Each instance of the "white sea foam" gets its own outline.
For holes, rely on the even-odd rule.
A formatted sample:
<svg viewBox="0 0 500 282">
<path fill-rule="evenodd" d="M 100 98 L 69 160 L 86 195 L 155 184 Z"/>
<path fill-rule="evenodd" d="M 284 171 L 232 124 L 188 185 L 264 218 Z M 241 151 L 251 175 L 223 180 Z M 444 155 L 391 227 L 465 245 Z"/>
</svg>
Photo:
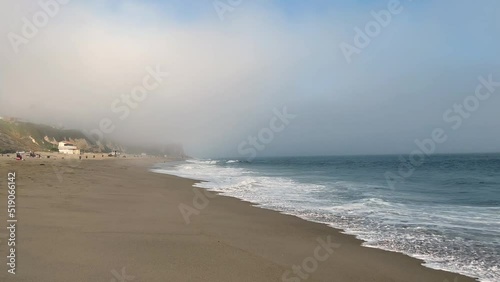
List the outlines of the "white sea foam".
<svg viewBox="0 0 500 282">
<path fill-rule="evenodd" d="M 165 173 L 205 181 L 195 184 L 195 186 L 219 192 L 225 195 L 236 197 L 254 203 L 258 206 L 298 216 L 307 220 L 326 223 L 364 240 L 366 246 L 404 253 L 424 260 L 428 267 L 455 272 L 474 277 L 479 277 L 486 282 L 500 281 L 500 271 L 496 262 L 500 262 L 499 251 L 486 252 L 489 247 L 493 248 L 500 243 L 493 238 L 500 239 L 500 223 L 497 219 L 500 208 L 464 207 L 458 211 L 454 208 L 441 205 L 426 205 L 402 204 L 378 197 L 374 189 L 367 189 L 367 184 L 344 181 L 336 181 L 320 184 L 304 183 L 296 181 L 289 177 L 265 176 L 253 170 L 232 165 L 238 161 L 190 160 L 175 167 L 152 170 L 159 173 Z M 459 235 L 466 222 L 468 232 L 477 231 L 477 238 L 462 240 Z M 485 236 L 493 237 L 491 245 L 481 241 Z M 365 192 L 364 198 L 354 199 L 348 198 Z M 458 235 L 455 239 L 449 237 L 455 233 Z M 229 163 L 231 166 L 216 165 Z"/>
</svg>

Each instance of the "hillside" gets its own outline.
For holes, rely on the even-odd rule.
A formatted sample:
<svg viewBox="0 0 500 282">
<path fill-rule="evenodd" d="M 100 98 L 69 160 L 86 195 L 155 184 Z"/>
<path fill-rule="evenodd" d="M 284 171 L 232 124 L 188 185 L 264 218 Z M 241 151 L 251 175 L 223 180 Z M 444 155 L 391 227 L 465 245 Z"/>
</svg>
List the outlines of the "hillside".
<svg viewBox="0 0 500 282">
<path fill-rule="evenodd" d="M 79 130 L 75 130 L 59 129 L 51 126 L 24 122 L 12 118 L 6 119 L 0 118 L 0 154 L 11 153 L 18 151 L 49 151 L 53 150 L 57 151 L 59 141 L 68 141 L 74 144 L 84 152 L 106 153 L 116 151 L 134 154 L 146 153 L 150 155 L 158 155 L 162 156 L 167 155 L 171 157 L 182 158 L 186 158 L 183 148 L 181 144 L 169 144 L 162 146 L 135 146 L 131 145 L 127 146 L 106 140 L 102 144 L 98 144 L 89 138 Z"/>
<path fill-rule="evenodd" d="M 19 151 L 48 151 L 57 149 L 59 141 L 68 141 L 75 144 L 84 151 L 89 152 L 109 152 L 115 150 L 123 151 L 122 147 L 111 142 L 103 142 L 106 144 L 99 145 L 85 136 L 82 132 L 75 130 L 58 129 L 50 126 L 19 121 L 14 119 L 0 119 L 0 153 Z"/>
</svg>

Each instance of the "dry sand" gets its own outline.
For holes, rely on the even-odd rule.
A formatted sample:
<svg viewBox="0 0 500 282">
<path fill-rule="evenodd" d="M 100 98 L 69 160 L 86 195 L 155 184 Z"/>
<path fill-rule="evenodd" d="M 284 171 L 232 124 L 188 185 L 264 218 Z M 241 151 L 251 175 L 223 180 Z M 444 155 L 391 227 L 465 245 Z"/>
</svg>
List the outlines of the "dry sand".
<svg viewBox="0 0 500 282">
<path fill-rule="evenodd" d="M 186 223 L 179 209 L 181 203 L 193 207 L 194 192 L 207 193 L 191 187 L 195 181 L 149 172 L 148 168 L 159 159 L 84 160 L 80 161 L 38 159 L 19 162 L 4 159 L 0 160 L 0 219 L 1 223 L 0 236 L 1 256 L 0 281 L 74 282 L 79 281 L 232 281 L 374 281 L 465 282 L 473 279 L 450 273 L 432 270 L 421 266 L 421 261 L 400 254 L 362 247 L 359 240 L 324 225 L 304 221 L 298 218 L 258 208 L 234 198 L 211 195 L 207 203 L 200 201 L 198 207 L 206 206 L 190 217 L 190 225 Z M 16 171 L 17 181 L 17 263 L 15 276 L 7 272 L 7 248 L 6 177 L 8 171 Z M 327 241 L 328 235 L 337 246 L 328 253 L 317 240 Z M 292 266 L 305 263 L 306 269 L 301 266 L 294 275 Z M 285 272 L 287 280 L 282 280 Z"/>
</svg>

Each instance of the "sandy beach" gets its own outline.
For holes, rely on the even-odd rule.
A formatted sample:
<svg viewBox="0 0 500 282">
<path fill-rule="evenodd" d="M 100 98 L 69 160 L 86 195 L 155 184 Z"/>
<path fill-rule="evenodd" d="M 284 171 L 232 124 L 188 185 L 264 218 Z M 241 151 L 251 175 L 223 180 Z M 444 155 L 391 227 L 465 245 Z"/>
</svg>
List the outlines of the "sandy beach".
<svg viewBox="0 0 500 282">
<path fill-rule="evenodd" d="M 465 282 L 473 279 L 455 274 L 424 268 L 419 260 L 400 254 L 359 246 L 362 242 L 325 225 L 305 221 L 296 217 L 258 208 L 234 198 L 220 196 L 192 187 L 195 181 L 149 172 L 149 167 L 162 160 L 156 158 L 114 159 L 92 160 L 31 159 L 24 161 L 15 161 L 2 157 L 0 161 L 0 204 L 0 218 L 3 227 L 0 231 L 0 242 L 3 260 L 0 269 L 0 281 L 121 281 L 299 281 L 446 282 Z M 7 227 L 7 176 L 9 172 L 16 172 L 16 275 L 8 273 L 7 258 L 8 231 Z"/>
</svg>

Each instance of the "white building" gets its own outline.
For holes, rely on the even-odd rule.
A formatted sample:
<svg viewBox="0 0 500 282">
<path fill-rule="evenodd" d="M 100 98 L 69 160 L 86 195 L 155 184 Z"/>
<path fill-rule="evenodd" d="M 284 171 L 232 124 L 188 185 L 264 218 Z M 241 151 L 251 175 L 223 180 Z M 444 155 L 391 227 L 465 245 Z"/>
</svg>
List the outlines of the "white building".
<svg viewBox="0 0 500 282">
<path fill-rule="evenodd" d="M 71 154 L 78 155 L 80 154 L 80 150 L 74 145 L 68 142 L 64 141 L 60 142 L 59 143 L 58 148 L 60 153 L 67 154 Z"/>
</svg>

